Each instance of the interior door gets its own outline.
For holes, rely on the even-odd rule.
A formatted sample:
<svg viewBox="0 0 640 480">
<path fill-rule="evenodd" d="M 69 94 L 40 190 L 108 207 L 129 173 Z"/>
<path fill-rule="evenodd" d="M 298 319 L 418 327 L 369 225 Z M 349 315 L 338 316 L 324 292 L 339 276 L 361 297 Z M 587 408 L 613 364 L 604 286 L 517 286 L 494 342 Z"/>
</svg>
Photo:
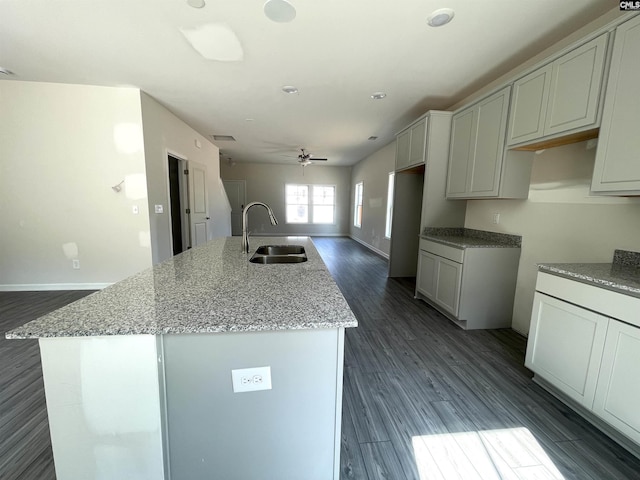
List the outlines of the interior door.
<svg viewBox="0 0 640 480">
<path fill-rule="evenodd" d="M 206 166 L 192 161 L 187 161 L 189 193 L 189 219 L 191 248 L 204 243 L 208 240 L 208 226 L 209 222 L 207 180 L 207 170 Z"/>
<path fill-rule="evenodd" d="M 242 233 L 242 212 L 246 201 L 245 190 L 246 192 L 245 180 L 224 180 L 223 183 L 230 204 L 232 209 L 231 214 L 231 220 L 232 236 L 240 236 Z"/>
</svg>

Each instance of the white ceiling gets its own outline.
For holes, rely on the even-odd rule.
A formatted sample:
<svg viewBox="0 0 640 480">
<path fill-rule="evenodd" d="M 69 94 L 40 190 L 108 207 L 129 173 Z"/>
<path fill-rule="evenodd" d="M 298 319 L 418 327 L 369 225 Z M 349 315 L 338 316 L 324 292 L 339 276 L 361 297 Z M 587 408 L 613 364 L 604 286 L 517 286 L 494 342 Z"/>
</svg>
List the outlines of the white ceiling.
<svg viewBox="0 0 640 480">
<path fill-rule="evenodd" d="M 207 0 L 204 9 L 190 8 L 184 0 L 0 0 L 0 66 L 15 72 L 13 80 L 137 87 L 154 97 L 206 137 L 212 134 L 233 135 L 237 142 L 216 142 L 225 158 L 232 157 L 234 161 L 294 163 L 298 148 L 304 147 L 317 157 L 329 157 L 328 165 L 352 165 L 392 140 L 397 131 L 428 109 L 446 109 L 469 94 L 617 5 L 608 0 L 289 0 L 298 13 L 292 23 L 274 23 L 263 14 L 264 0 Z M 209 23 L 224 23 L 237 35 L 245 57 L 239 63 L 204 60 L 187 42 L 179 30 Z M 428 14 L 444 6 L 456 10 L 452 23 L 436 29 L 426 25 Z M 299 94 L 286 94 L 281 91 L 282 85 L 296 85 Z M 378 90 L 388 93 L 384 100 L 371 100 L 370 95 Z"/>
</svg>

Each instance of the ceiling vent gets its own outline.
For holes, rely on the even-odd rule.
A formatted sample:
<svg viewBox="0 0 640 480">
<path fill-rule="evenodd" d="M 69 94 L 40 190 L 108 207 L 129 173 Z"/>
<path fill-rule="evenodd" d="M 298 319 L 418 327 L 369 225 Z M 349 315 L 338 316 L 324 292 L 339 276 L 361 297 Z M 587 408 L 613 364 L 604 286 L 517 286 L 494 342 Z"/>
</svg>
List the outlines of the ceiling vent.
<svg viewBox="0 0 640 480">
<path fill-rule="evenodd" d="M 233 136 L 229 135 L 214 135 L 216 134 L 209 136 L 215 141 L 230 141 L 235 142 L 236 140 Z"/>
</svg>

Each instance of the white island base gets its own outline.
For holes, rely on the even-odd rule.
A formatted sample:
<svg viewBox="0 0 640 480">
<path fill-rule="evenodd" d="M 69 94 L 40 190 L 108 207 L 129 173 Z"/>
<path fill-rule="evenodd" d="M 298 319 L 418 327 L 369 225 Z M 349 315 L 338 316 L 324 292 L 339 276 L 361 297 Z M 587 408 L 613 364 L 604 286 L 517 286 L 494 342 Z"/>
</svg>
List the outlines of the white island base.
<svg viewBox="0 0 640 480">
<path fill-rule="evenodd" d="M 58 480 L 174 480 L 207 479 L 241 480 L 294 479 L 316 480 L 339 479 L 344 328 L 230 333 L 39 338 L 56 474 Z M 270 390 L 233 393 L 231 370 L 265 366 L 271 367 L 272 386 Z"/>
</svg>

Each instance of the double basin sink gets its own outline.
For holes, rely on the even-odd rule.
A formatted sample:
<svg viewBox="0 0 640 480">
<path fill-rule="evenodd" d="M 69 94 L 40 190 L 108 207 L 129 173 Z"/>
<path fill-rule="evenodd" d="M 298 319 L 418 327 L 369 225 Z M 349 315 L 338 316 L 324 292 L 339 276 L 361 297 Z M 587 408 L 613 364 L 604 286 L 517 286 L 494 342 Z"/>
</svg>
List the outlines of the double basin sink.
<svg viewBox="0 0 640 480">
<path fill-rule="evenodd" d="M 295 245 L 265 245 L 258 248 L 249 261 L 253 263 L 266 264 L 298 263 L 307 262 L 307 256 L 303 246 Z"/>
</svg>

